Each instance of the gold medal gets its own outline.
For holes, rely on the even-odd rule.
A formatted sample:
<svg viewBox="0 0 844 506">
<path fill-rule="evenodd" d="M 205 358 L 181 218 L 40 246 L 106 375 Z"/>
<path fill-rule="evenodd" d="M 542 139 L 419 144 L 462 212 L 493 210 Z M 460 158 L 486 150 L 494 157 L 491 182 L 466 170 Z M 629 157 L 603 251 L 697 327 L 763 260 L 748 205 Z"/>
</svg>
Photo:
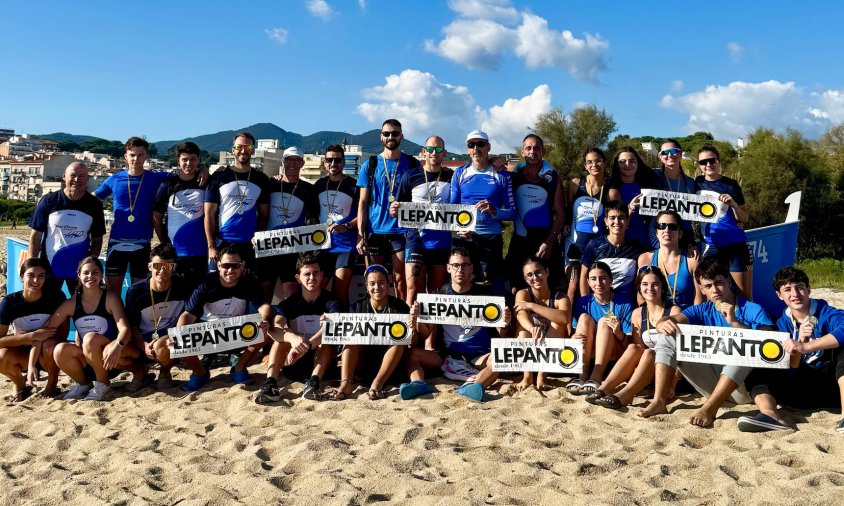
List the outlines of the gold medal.
<svg viewBox="0 0 844 506">
<path fill-rule="evenodd" d="M 151 337 L 152 337 L 152 341 L 155 341 L 159 339 L 160 337 L 160 335 L 156 332 L 154 332 Z"/>
<path fill-rule="evenodd" d="M 717 311 L 721 312 L 722 302 L 718 301 L 713 303 L 714 306 L 716 310 Z"/>
<path fill-rule="evenodd" d="M 395 197 L 393 195 L 389 195 L 388 200 L 391 203 L 395 201 Z"/>
<path fill-rule="evenodd" d="M 135 221 L 135 217 L 131 214 L 130 214 L 127 219 L 127 221 L 131 223 Z"/>
<path fill-rule="evenodd" d="M 609 318 L 615 318 L 616 316 L 611 310 L 605 315 Z"/>
<path fill-rule="evenodd" d="M 805 323 L 807 323 L 813 326 L 814 326 L 818 323 L 818 319 L 814 316 L 809 316 Z"/>
</svg>

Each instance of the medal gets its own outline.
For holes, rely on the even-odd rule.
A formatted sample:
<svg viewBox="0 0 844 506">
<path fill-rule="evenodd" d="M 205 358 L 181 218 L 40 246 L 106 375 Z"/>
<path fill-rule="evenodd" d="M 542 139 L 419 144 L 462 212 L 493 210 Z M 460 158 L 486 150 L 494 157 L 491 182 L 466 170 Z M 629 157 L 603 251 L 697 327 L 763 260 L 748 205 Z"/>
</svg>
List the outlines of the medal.
<svg viewBox="0 0 844 506">
<path fill-rule="evenodd" d="M 136 204 L 138 198 L 145 174 L 145 170 L 142 174 L 135 195 L 134 202 L 132 198 L 130 179 L 129 175 L 127 170 L 127 185 L 128 199 L 129 209 L 130 213 L 126 220 L 130 223 L 135 222 L 135 217 L 133 216 L 134 208 Z"/>
<path fill-rule="evenodd" d="M 612 311 L 611 309 L 606 315 L 609 318 L 615 318 L 616 316 Z"/>
<path fill-rule="evenodd" d="M 283 226 L 284 225 L 287 225 L 288 224 L 288 220 L 286 219 L 282 221 Z"/>
<path fill-rule="evenodd" d="M 158 333 L 156 332 L 154 332 L 151 337 L 152 337 L 152 341 L 155 341 L 159 339 L 160 337 Z"/>
<path fill-rule="evenodd" d="M 722 303 L 719 301 L 715 302 L 713 304 L 716 310 L 720 312 L 721 310 Z"/>
<path fill-rule="evenodd" d="M 326 222 L 328 226 L 329 225 L 332 225 L 334 222 L 334 220 L 330 218 L 328 218 Z"/>
<path fill-rule="evenodd" d="M 805 323 L 807 323 L 813 326 L 814 326 L 818 323 L 818 319 L 814 316 L 809 316 Z"/>
<path fill-rule="evenodd" d="M 597 225 L 593 225 L 592 230 L 593 233 L 597 234 L 599 231 L 599 229 Z"/>
<path fill-rule="evenodd" d="M 388 200 L 391 203 L 395 201 L 395 197 L 393 195 L 389 195 Z"/>
<path fill-rule="evenodd" d="M 239 215 L 243 215 L 244 214 L 244 210 L 243 209 L 239 207 L 237 210 L 237 212 Z"/>
<path fill-rule="evenodd" d="M 135 221 L 135 217 L 131 214 L 130 214 L 127 219 L 127 221 L 131 223 Z"/>
</svg>

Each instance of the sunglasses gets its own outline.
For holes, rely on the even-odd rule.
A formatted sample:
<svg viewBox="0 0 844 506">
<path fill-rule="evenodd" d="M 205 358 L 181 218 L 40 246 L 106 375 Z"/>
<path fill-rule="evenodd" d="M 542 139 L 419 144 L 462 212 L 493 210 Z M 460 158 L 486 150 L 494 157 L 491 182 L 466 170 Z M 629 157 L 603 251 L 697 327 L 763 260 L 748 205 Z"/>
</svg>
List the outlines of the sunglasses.
<svg viewBox="0 0 844 506">
<path fill-rule="evenodd" d="M 704 159 L 698 160 L 698 165 L 702 167 L 704 167 L 708 165 L 712 165 L 713 166 L 718 162 L 718 158 L 708 158 Z"/>
<path fill-rule="evenodd" d="M 344 162 L 344 158 L 342 157 L 325 157 L 324 161 L 328 164 L 340 163 Z"/>
<path fill-rule="evenodd" d="M 524 278 L 528 279 L 541 278 L 545 276 L 545 274 L 544 270 L 540 269 L 535 271 L 526 273 Z"/>
<path fill-rule="evenodd" d="M 658 223 L 655 228 L 658 230 L 662 231 L 668 229 L 666 230 L 673 231 L 678 231 L 680 230 L 680 226 L 678 224 L 674 223 Z"/>
<path fill-rule="evenodd" d="M 660 268 L 656 266 L 646 265 L 647 266 L 643 266 L 638 269 L 638 274 L 662 274 L 662 272 Z"/>
<path fill-rule="evenodd" d="M 489 144 L 485 141 L 481 140 L 482 141 L 471 141 L 467 142 L 467 148 L 472 149 L 479 148 L 483 148 L 487 146 Z"/>
<path fill-rule="evenodd" d="M 235 152 L 239 152 L 244 151 L 249 152 L 253 151 L 254 147 L 253 145 L 249 144 L 243 145 L 237 144 L 232 147 Z"/>
<path fill-rule="evenodd" d="M 230 270 L 238 269 L 244 266 L 243 265 L 242 263 L 231 262 L 227 262 L 225 263 L 221 263 L 219 264 L 220 268 Z"/>
<path fill-rule="evenodd" d="M 150 264 L 153 271 L 173 272 L 176 267 L 176 262 L 156 262 Z"/>
<path fill-rule="evenodd" d="M 383 131 L 382 130 L 381 135 L 386 138 L 397 138 L 401 136 L 403 132 L 399 131 Z"/>
<path fill-rule="evenodd" d="M 678 148 L 667 148 L 669 149 L 662 150 L 659 154 L 663 156 L 673 155 L 677 155 L 681 153 L 681 150 Z"/>
<path fill-rule="evenodd" d="M 446 149 L 443 147 L 425 146 L 423 149 L 429 153 L 435 153 L 433 152 L 439 153 L 443 153 Z"/>
</svg>

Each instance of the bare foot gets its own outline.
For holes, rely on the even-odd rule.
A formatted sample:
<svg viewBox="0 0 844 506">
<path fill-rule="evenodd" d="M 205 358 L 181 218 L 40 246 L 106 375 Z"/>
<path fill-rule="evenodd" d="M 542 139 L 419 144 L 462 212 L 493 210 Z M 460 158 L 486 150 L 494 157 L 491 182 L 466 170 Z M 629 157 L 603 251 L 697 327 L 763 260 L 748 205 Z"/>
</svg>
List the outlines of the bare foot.
<svg viewBox="0 0 844 506">
<path fill-rule="evenodd" d="M 516 384 L 516 390 L 520 392 L 524 391 L 532 387 L 532 381 L 526 378 Z"/>
<path fill-rule="evenodd" d="M 709 410 L 704 407 L 701 407 L 693 413 L 689 420 L 689 424 L 695 425 L 699 427 L 707 427 L 711 425 L 714 421 L 716 413 L 710 413 Z"/>
<path fill-rule="evenodd" d="M 549 390 L 553 387 L 545 381 L 544 378 L 538 378 L 537 381 L 536 386 L 537 390 L 542 391 L 547 391 Z"/>
<path fill-rule="evenodd" d="M 638 413 L 638 416 L 644 418 L 648 418 L 652 416 L 668 413 L 667 407 L 665 402 L 660 399 L 653 399 L 643 410 Z"/>
<path fill-rule="evenodd" d="M 351 380 L 342 380 L 338 390 L 333 393 L 331 397 L 332 400 L 344 400 L 348 398 L 352 394 L 353 390 Z"/>
<path fill-rule="evenodd" d="M 55 396 L 59 391 L 59 390 L 56 384 L 47 384 L 44 389 L 37 393 L 37 397 L 48 398 Z"/>
</svg>

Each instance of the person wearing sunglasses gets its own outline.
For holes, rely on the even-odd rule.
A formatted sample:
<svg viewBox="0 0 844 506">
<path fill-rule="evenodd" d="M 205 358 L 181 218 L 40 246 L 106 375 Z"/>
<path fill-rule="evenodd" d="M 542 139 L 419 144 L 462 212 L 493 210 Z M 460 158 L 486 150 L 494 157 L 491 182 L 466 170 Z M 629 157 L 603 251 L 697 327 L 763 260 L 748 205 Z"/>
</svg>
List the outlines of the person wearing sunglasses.
<svg viewBox="0 0 844 506">
<path fill-rule="evenodd" d="M 268 333 L 272 327 L 273 307 L 264 300 L 258 281 L 247 270 L 239 249 L 234 245 L 224 245 L 218 251 L 216 271 L 208 273 L 202 283 L 194 290 L 177 322 L 177 326 L 189 325 L 201 321 L 211 321 L 249 314 L 251 304 L 263 318 L 260 327 L 264 333 L 264 340 L 256 343 L 244 349 L 235 365 L 230 368 L 229 379 L 236 384 L 251 384 L 251 379 L 247 367 L 263 345 L 271 340 Z M 197 391 L 210 381 L 210 373 L 198 356 L 185 357 L 185 363 L 192 371 L 188 382 L 180 387 L 185 391 Z"/>
<path fill-rule="evenodd" d="M 695 282 L 693 274 L 698 265 L 698 257 L 689 255 L 687 250 L 680 247 L 680 240 L 684 232 L 683 221 L 677 211 L 660 211 L 654 221 L 659 246 L 655 250 L 643 253 L 638 260 L 638 267 L 650 265 L 658 267 L 667 278 L 668 288 L 664 295 L 673 304 L 683 309 L 692 305 L 702 303 L 704 299 L 699 287 Z"/>
<path fill-rule="evenodd" d="M 511 177 L 507 170 L 497 171 L 490 162 L 489 153 L 491 148 L 488 133 L 475 129 L 467 135 L 466 143 L 471 162 L 456 169 L 451 181 L 451 203 L 474 205 L 478 211 L 475 232 L 459 232 L 453 242 L 455 246 L 463 247 L 470 251 L 475 264 L 475 273 L 479 280 L 491 284 L 493 288 L 493 294 L 502 296 L 506 295 L 503 255 L 502 221 L 512 221 L 515 217 L 515 205 Z"/>
<path fill-rule="evenodd" d="M 408 305 L 416 300 L 417 293 L 424 292 L 432 293 L 444 284 L 446 276 L 446 265 L 451 247 L 451 232 L 446 231 L 407 229 L 406 234 L 406 247 L 405 252 Z M 405 172 L 399 182 L 398 189 L 398 199 L 390 205 L 390 216 L 397 216 L 400 202 L 439 203 L 449 203 L 453 170 L 441 166 L 447 152 L 442 137 L 433 135 L 426 139 L 423 149 L 424 166 L 412 168 Z"/>
<path fill-rule="evenodd" d="M 677 361 L 676 350 L 677 345 L 675 337 L 680 331 L 678 324 L 686 324 L 739 329 L 774 330 L 774 324 L 767 312 L 759 305 L 740 296 L 734 292 L 728 267 L 713 256 L 702 260 L 693 274 L 708 302 L 684 308 L 681 313 L 662 317 L 657 323 L 656 329 L 663 337 L 658 339 L 655 348 L 656 358 L 654 399 L 639 415 L 646 418 L 658 414 L 667 413 L 667 405 L 674 383 L 675 371 L 679 370 L 691 385 L 702 395 L 706 397 L 704 404 L 693 413 L 689 420 L 690 424 L 701 427 L 707 427 L 713 424 L 720 407 L 729 399 L 738 404 L 751 402 L 743 384 L 752 368 L 730 365 L 719 365 Z"/>
<path fill-rule="evenodd" d="M 747 235 L 742 227 L 747 225 L 749 217 L 741 188 L 736 180 L 722 175 L 719 152 L 715 146 L 705 145 L 698 150 L 697 159 L 702 175 L 695 179 L 696 191 L 700 194 L 716 195 L 721 202 L 730 208 L 714 223 L 702 223 L 703 241 L 702 257 L 716 257 L 729 266 L 731 275 L 739 290 L 745 297 L 752 299 L 752 271 L 753 257 L 747 245 Z"/>
<path fill-rule="evenodd" d="M 615 156 L 612 163 L 610 179 L 609 200 L 619 200 L 628 205 L 630 219 L 627 236 L 643 244 L 657 247 L 657 242 L 651 243 L 646 222 L 649 223 L 650 218 L 642 217 L 638 211 L 643 189 L 661 189 L 662 185 L 653 171 L 644 162 L 634 148 L 628 146 L 621 149 Z"/>
<path fill-rule="evenodd" d="M 632 312 L 631 319 L 632 328 L 631 341 L 620 358 L 597 390 L 584 399 L 589 403 L 616 410 L 630 404 L 638 393 L 653 379 L 655 366 L 656 324 L 663 316 L 679 314 L 681 309 L 666 299 L 668 283 L 663 273 L 658 267 L 645 266 L 639 269 L 635 283 L 639 294 L 644 302 Z M 617 388 L 623 384 L 623 388 Z"/>
<path fill-rule="evenodd" d="M 678 141 L 674 139 L 664 139 L 658 154 L 661 167 L 653 170 L 661 184 L 661 189 L 665 191 L 693 194 L 695 190 L 694 178 L 685 174 L 682 164 L 683 149 Z M 691 223 L 687 222 L 684 226 L 685 233 L 681 243 L 684 248 L 695 243 Z M 656 233 L 653 227 L 654 222 L 652 220 L 648 226 L 650 242 L 653 246 L 657 242 Z"/>
<path fill-rule="evenodd" d="M 348 305 L 349 293 L 352 277 L 352 268 L 357 261 L 356 242 L 357 216 L 359 197 L 359 189 L 356 185 L 354 179 L 344 174 L 345 154 L 343 146 L 334 144 L 325 148 L 323 164 L 327 175 L 321 178 L 313 185 L 320 207 L 318 222 L 328 224 L 328 230 L 331 235 L 331 249 L 315 251 L 315 256 L 319 261 L 325 275 L 323 279 L 324 287 L 330 282 L 332 291 L 344 307 Z"/>
<path fill-rule="evenodd" d="M 556 286 L 560 276 L 561 265 L 559 261 L 548 261 L 560 257 L 559 236 L 565 223 L 564 194 L 558 174 L 550 164 L 543 159 L 545 149 L 543 140 L 535 134 L 529 134 L 523 139 L 521 151 L 524 161 L 515 167 L 511 178 L 513 187 L 516 211 L 513 233 L 508 249 L 507 262 L 509 268 L 511 285 L 517 289 L 526 287 L 525 281 L 521 274 L 521 268 L 526 259 L 532 256 L 545 260 L 551 267 L 550 273 L 552 286 Z"/>
<path fill-rule="evenodd" d="M 160 369 L 157 385 L 158 390 L 168 389 L 174 386 L 171 371 L 173 364 L 167 344 L 168 329 L 174 328 L 191 294 L 191 287 L 196 286 L 173 277 L 178 271 L 177 251 L 173 245 L 162 243 L 152 248 L 148 265 L 150 275 L 148 279 L 132 284 L 126 294 L 126 313 L 130 325 L 133 344 L 144 352 L 138 355 L 138 365 L 146 370 L 152 365 L 157 363 Z M 132 387 L 139 388 L 144 385 L 140 383 Z"/>
<path fill-rule="evenodd" d="M 208 271 L 207 247 L 204 225 L 204 206 L 206 182 L 200 183 L 199 172 L 201 150 L 194 142 L 185 142 L 176 146 L 177 161 L 179 169 L 176 178 L 172 178 L 161 185 L 156 195 L 153 207 L 153 225 L 161 243 L 172 243 L 178 255 L 176 260 L 178 277 L 185 281 L 188 286 L 196 286 Z"/>
<path fill-rule="evenodd" d="M 210 271 L 214 271 L 220 257 L 219 249 L 226 245 L 236 245 L 240 255 L 250 268 L 254 262 L 254 250 L 251 241 L 256 231 L 265 230 L 269 213 L 269 200 L 270 184 L 268 176 L 258 169 L 252 167 L 250 162 L 255 150 L 255 138 L 250 132 L 240 132 L 234 136 L 232 150 L 235 160 L 233 165 L 219 169 L 211 176 L 205 193 L 204 210 L 204 223 Z"/>
</svg>

